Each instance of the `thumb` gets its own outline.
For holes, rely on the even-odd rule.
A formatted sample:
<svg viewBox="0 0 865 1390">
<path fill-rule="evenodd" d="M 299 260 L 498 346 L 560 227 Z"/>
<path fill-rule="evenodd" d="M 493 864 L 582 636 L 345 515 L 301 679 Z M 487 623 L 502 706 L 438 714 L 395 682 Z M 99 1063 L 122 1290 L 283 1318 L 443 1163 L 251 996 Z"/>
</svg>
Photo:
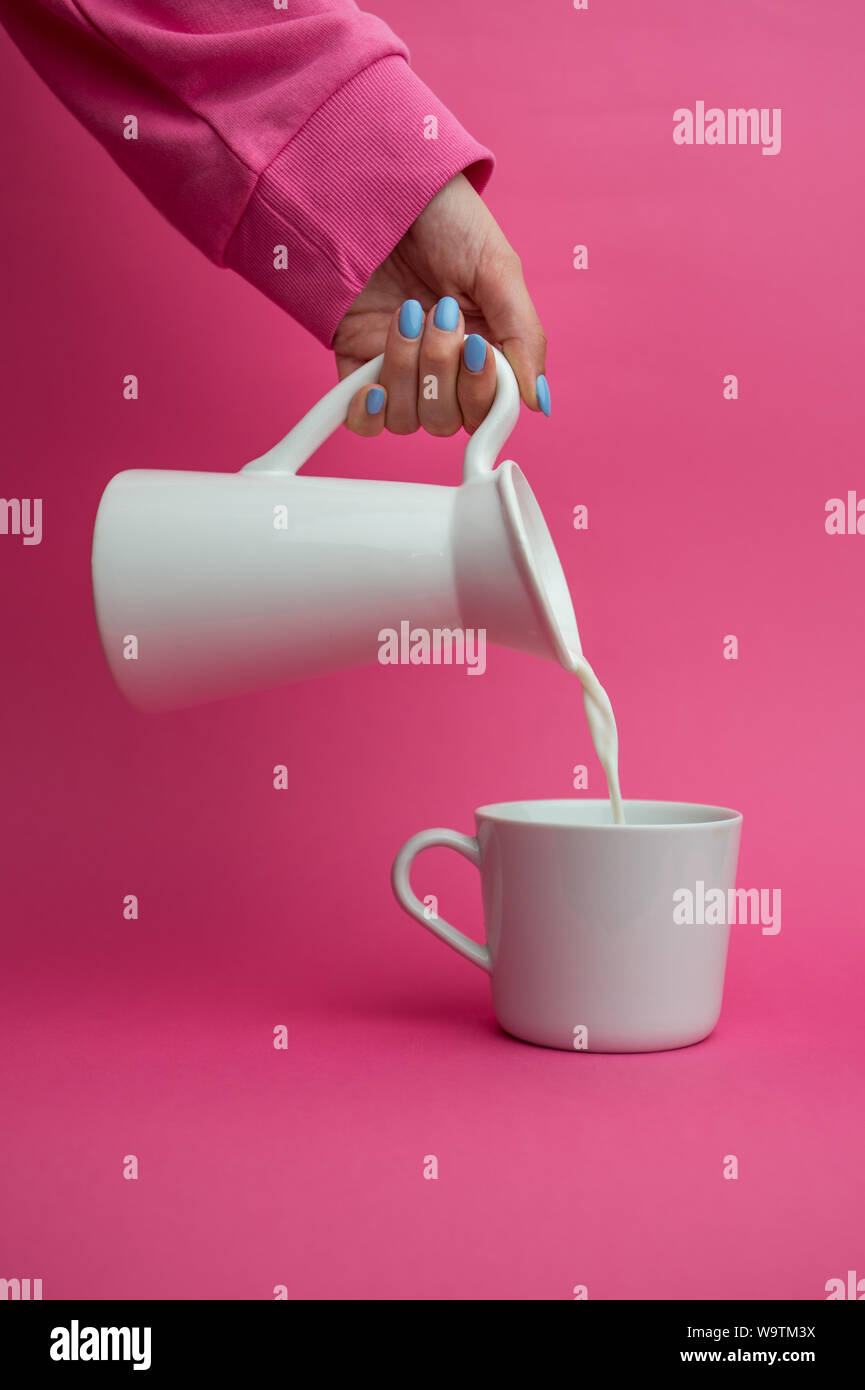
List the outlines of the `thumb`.
<svg viewBox="0 0 865 1390">
<path fill-rule="evenodd" d="M 484 257 L 477 273 L 474 290 L 474 298 L 489 330 L 492 341 L 501 344 L 503 353 L 515 372 L 523 401 L 530 409 L 550 415 L 550 395 L 545 374 L 547 341 L 524 280 L 520 259 L 506 242 L 504 247 L 489 258 Z"/>
</svg>

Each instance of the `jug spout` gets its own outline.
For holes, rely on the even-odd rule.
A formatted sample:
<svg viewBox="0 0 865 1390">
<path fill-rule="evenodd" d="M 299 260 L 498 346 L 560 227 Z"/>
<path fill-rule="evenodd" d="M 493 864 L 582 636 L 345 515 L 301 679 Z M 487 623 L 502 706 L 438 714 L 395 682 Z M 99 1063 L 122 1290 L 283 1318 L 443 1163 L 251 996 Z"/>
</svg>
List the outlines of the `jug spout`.
<svg viewBox="0 0 865 1390">
<path fill-rule="evenodd" d="M 505 461 L 492 473 L 467 482 L 459 489 L 455 507 L 453 541 L 455 576 L 463 627 L 485 629 L 488 642 L 556 662 L 571 670 L 581 651 L 578 627 L 566 579 L 543 514 L 523 473 L 513 461 Z"/>
</svg>

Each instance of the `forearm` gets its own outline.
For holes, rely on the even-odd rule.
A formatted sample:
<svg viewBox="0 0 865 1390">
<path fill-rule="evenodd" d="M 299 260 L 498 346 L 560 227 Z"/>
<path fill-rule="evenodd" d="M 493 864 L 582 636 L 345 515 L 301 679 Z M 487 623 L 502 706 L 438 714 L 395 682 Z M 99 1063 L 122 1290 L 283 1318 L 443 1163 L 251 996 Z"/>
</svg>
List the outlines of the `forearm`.
<svg viewBox="0 0 865 1390">
<path fill-rule="evenodd" d="M 235 0 L 229 12 L 190 0 L 0 0 L 0 17 L 22 53 L 60 99 L 168 220 L 215 263 L 232 267 L 329 345 L 345 309 L 436 192 L 461 168 L 479 189 L 492 171 L 492 155 L 473 140 L 409 67 L 407 48 L 379 18 L 359 11 L 349 0 L 287 0 L 286 9 L 272 9 L 255 0 Z"/>
</svg>

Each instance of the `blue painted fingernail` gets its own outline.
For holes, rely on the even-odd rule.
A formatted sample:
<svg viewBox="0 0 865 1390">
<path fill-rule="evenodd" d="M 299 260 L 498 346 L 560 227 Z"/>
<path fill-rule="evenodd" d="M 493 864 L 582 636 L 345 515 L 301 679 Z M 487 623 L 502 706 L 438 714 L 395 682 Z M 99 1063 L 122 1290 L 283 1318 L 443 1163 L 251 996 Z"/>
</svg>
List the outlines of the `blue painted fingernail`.
<svg viewBox="0 0 865 1390">
<path fill-rule="evenodd" d="M 458 327 L 460 310 L 457 302 L 452 296 L 445 296 L 438 303 L 435 310 L 434 323 L 437 328 L 447 331 L 453 331 Z"/>
<path fill-rule="evenodd" d="M 549 417 L 551 412 L 550 390 L 544 374 L 537 376 L 536 389 L 538 403 L 545 416 Z"/>
<path fill-rule="evenodd" d="M 373 387 L 368 392 L 366 398 L 366 410 L 369 415 L 377 415 L 383 407 L 385 396 L 384 390 L 380 387 Z"/>
<path fill-rule="evenodd" d="M 466 367 L 471 372 L 479 372 L 483 369 L 486 359 L 486 343 L 482 336 L 473 333 L 468 336 L 465 341 L 463 354 Z"/>
<path fill-rule="evenodd" d="M 421 304 L 415 299 L 408 299 L 401 307 L 399 317 L 399 332 L 408 339 L 415 339 L 420 335 L 423 323 L 423 312 Z"/>
</svg>

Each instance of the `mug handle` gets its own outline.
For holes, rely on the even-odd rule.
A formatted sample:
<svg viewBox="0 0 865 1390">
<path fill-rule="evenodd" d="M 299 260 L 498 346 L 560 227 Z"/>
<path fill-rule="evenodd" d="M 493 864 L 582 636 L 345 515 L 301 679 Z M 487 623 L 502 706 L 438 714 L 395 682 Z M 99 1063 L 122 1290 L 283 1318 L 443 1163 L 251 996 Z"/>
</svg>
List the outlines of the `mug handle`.
<svg viewBox="0 0 865 1390">
<path fill-rule="evenodd" d="M 391 878 L 394 894 L 402 907 L 425 927 L 466 958 L 488 973 L 493 972 L 489 948 L 474 941 L 437 916 L 428 917 L 424 907 L 412 890 L 410 882 L 410 870 L 414 859 L 422 850 L 435 846 L 452 848 L 480 869 L 480 849 L 476 838 L 448 829 L 439 828 L 422 831 L 411 837 L 403 846 L 394 860 Z"/>
<path fill-rule="evenodd" d="M 361 386 L 378 381 L 384 357 L 383 353 L 361 366 L 331 389 L 294 427 L 285 437 L 263 455 L 244 466 L 240 472 L 270 475 L 294 475 L 320 446 L 343 424 L 352 397 Z M 519 416 L 520 402 L 519 388 L 512 368 L 501 352 L 488 342 L 487 347 L 494 355 L 497 377 L 496 395 L 487 415 L 466 445 L 463 462 L 463 482 L 492 473 L 496 460 Z"/>
</svg>

